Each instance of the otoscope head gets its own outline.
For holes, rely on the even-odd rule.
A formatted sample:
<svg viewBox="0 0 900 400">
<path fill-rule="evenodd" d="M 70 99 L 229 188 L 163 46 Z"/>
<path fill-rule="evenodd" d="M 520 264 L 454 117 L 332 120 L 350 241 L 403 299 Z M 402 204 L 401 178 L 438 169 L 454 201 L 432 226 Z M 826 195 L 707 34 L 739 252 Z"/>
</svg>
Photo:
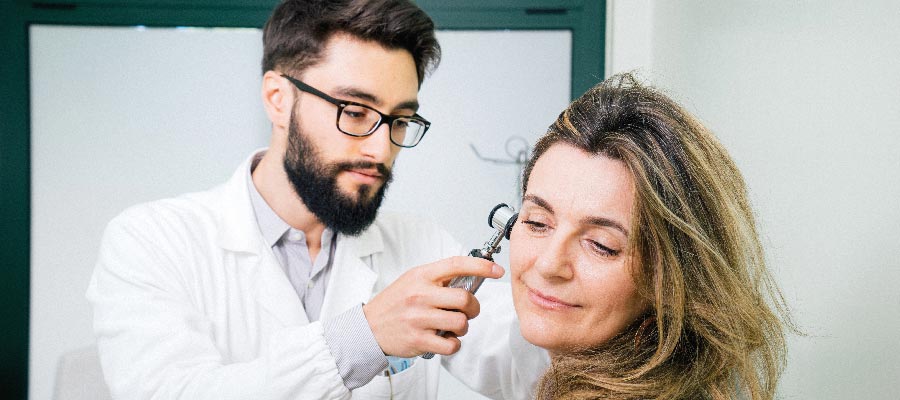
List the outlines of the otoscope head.
<svg viewBox="0 0 900 400">
<path fill-rule="evenodd" d="M 506 203 L 501 203 L 493 208 L 489 215 L 489 226 L 499 231 L 503 232 L 503 236 L 507 239 L 509 239 L 511 230 L 516 221 L 518 214 L 510 207 Z"/>
</svg>

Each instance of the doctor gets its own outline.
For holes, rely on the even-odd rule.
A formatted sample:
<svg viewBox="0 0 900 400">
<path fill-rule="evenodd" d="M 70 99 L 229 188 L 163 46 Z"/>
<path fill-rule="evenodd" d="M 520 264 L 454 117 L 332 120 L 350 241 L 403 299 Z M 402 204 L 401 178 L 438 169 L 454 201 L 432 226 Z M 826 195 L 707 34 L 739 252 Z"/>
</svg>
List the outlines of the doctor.
<svg viewBox="0 0 900 400">
<path fill-rule="evenodd" d="M 278 5 L 264 29 L 262 99 L 273 129 L 269 148 L 250 155 L 229 181 L 214 189 L 132 207 L 111 221 L 104 235 L 99 258 L 87 295 L 96 313 L 94 324 L 105 378 L 115 398 L 144 399 L 435 399 L 441 364 L 472 388 L 492 398 L 529 398 L 532 386 L 548 362 L 545 352 L 525 342 L 519 334 L 507 286 L 485 284 L 477 299 L 463 290 L 443 287 L 450 278 L 464 274 L 498 279 L 504 272 L 500 266 L 478 258 L 454 257 L 464 252 L 446 233 L 430 223 L 377 212 L 391 178 L 391 169 L 400 149 L 417 145 L 431 125 L 418 113 L 417 93 L 426 72 L 438 63 L 440 51 L 429 16 L 405 0 L 287 0 Z M 427 360 L 415 357 L 426 352 L 452 356 Z M 436 329 L 454 333 L 445 339 L 434 334 Z"/>
</svg>

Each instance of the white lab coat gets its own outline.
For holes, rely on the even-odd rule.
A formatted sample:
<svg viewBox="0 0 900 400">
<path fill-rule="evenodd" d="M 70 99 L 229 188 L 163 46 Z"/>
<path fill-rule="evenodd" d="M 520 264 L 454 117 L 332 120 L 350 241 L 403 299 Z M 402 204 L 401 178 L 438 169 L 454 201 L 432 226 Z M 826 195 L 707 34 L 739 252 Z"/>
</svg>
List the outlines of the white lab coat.
<svg viewBox="0 0 900 400">
<path fill-rule="evenodd" d="M 427 399 L 436 398 L 440 364 L 470 387 L 492 398 L 528 399 L 534 383 L 549 362 L 546 353 L 524 341 L 519 334 L 507 284 L 486 283 L 478 293 L 482 306 L 482 315 L 472 321 L 460 351 L 455 356 L 419 359 L 408 369 L 391 377 L 377 376 L 368 384 L 351 392 L 344 386 L 324 337 L 321 322 L 309 322 L 299 298 L 258 230 L 248 191 L 249 158 L 225 184 L 211 190 L 132 207 L 111 221 L 105 232 L 98 261 L 86 296 L 94 307 L 94 325 L 104 374 L 114 399 L 390 399 Z M 325 321 L 358 304 L 366 302 L 408 268 L 463 253 L 450 236 L 432 224 L 391 215 L 380 215 L 372 226 L 357 237 L 340 236 L 320 318 Z"/>
</svg>

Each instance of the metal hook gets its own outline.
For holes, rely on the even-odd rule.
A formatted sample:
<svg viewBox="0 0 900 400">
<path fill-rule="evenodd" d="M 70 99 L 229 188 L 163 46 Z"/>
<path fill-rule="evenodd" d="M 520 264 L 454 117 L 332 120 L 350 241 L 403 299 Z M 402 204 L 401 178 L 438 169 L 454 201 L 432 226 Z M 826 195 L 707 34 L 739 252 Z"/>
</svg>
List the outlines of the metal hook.
<svg viewBox="0 0 900 400">
<path fill-rule="evenodd" d="M 516 179 L 516 191 L 518 199 L 518 206 L 521 206 L 521 200 L 523 195 L 522 190 L 522 182 L 524 169 L 529 160 L 531 148 L 527 140 L 519 136 L 511 136 L 506 141 L 505 146 L 505 150 L 509 158 L 503 159 L 483 156 L 471 142 L 470 147 L 476 156 L 481 160 L 497 164 L 513 164 L 517 166 L 518 171 Z M 517 142 L 522 146 L 516 151 L 511 145 Z"/>
<path fill-rule="evenodd" d="M 471 142 L 469 145 L 476 157 L 484 161 L 500 164 L 514 164 L 523 165 L 527 163 L 530 151 L 530 147 L 526 139 L 519 136 L 511 136 L 505 142 L 505 150 L 510 159 L 502 159 L 484 156 L 478 150 Z M 512 150 L 510 145 L 516 142 L 522 143 L 522 147 L 517 151 Z"/>
<path fill-rule="evenodd" d="M 475 154 L 477 158 L 481 160 L 499 164 L 518 164 L 517 160 L 507 160 L 487 157 L 482 155 L 473 144 L 470 143 L 469 145 L 472 150 Z"/>
</svg>

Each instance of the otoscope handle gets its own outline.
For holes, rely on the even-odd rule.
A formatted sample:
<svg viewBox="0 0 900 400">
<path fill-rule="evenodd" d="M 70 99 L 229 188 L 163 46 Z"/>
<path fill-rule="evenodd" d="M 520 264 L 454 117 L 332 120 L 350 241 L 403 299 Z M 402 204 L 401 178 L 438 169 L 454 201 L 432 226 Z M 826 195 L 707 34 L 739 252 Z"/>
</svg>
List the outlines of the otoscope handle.
<svg viewBox="0 0 900 400">
<path fill-rule="evenodd" d="M 452 279 L 447 287 L 456 288 L 462 288 L 473 294 L 479 289 L 485 278 L 477 276 L 459 276 Z M 483 255 L 480 249 L 473 249 L 469 254 L 469 256 L 481 258 L 493 261 L 492 257 L 490 255 L 486 256 Z M 421 355 L 422 358 L 427 359 L 433 358 L 434 354 L 429 352 Z M 437 335 L 444 337 L 449 332 L 443 331 L 438 331 Z"/>
<path fill-rule="evenodd" d="M 462 288 L 473 294 L 479 289 L 485 278 L 476 276 L 458 276 L 451 280 L 448 286 L 452 288 Z M 472 249 L 468 255 L 474 257 L 482 258 L 493 262 L 491 255 L 485 256 L 480 249 Z"/>
</svg>

